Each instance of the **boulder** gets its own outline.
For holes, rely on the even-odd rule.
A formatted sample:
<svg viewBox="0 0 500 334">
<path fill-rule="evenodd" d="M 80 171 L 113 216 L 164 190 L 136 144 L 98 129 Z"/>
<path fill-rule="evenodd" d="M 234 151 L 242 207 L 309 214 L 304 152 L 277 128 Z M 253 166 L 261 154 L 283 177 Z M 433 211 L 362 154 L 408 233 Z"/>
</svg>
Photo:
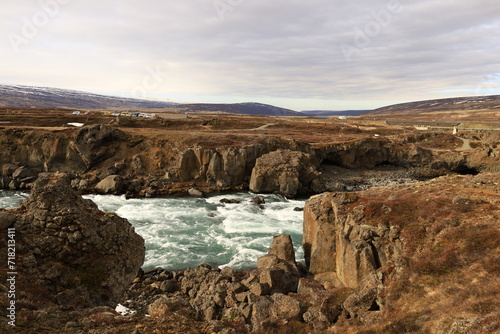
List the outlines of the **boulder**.
<svg viewBox="0 0 500 334">
<path fill-rule="evenodd" d="M 195 188 L 189 188 L 188 190 L 188 194 L 193 197 L 200 197 L 198 198 L 204 197 L 204 196 L 203 192 Z"/>
<path fill-rule="evenodd" d="M 116 194 L 120 193 L 125 189 L 125 185 L 124 181 L 122 177 L 118 175 L 110 175 L 105 178 L 98 183 L 95 187 L 95 189 L 99 192 L 106 194 Z"/>
<path fill-rule="evenodd" d="M 278 235 L 273 237 L 272 245 L 271 243 L 269 254 L 274 254 L 280 259 L 284 260 L 293 265 L 297 264 L 296 263 L 295 258 L 295 254 L 291 236 L 287 234 Z"/>
<path fill-rule="evenodd" d="M 4 164 L 2 167 L 2 175 L 5 177 L 11 177 L 13 174 L 19 167 L 17 164 Z"/>
<path fill-rule="evenodd" d="M 316 166 L 313 164 L 311 155 L 306 153 L 288 150 L 278 150 L 262 156 L 256 160 L 256 164 L 252 172 L 249 186 L 251 191 L 258 193 L 278 193 L 288 197 L 293 197 L 299 194 L 304 194 L 309 192 L 311 183 L 319 174 L 316 169 Z"/>
<path fill-rule="evenodd" d="M 276 293 L 281 293 L 285 294 L 291 292 L 296 292 L 300 275 L 297 267 L 284 260 L 277 257 L 276 255 L 270 254 L 258 258 L 257 262 L 259 273 L 259 283 L 264 284 L 269 286 L 269 290 L 271 294 Z"/>
<path fill-rule="evenodd" d="M 271 308 L 274 302 L 268 297 L 263 297 L 258 301 L 252 304 L 251 322 L 255 331 L 262 329 L 262 323 L 271 316 Z"/>
<path fill-rule="evenodd" d="M 179 288 L 179 287 L 176 280 L 170 279 L 171 280 L 166 280 L 161 283 L 160 288 L 163 292 L 172 293 L 178 290 Z"/>
<path fill-rule="evenodd" d="M 260 205 L 265 204 L 265 200 L 263 196 L 257 196 L 253 197 L 251 201 L 252 203 L 252 204 L 260 206 Z"/>
<path fill-rule="evenodd" d="M 297 292 L 301 299 L 308 301 L 312 304 L 316 304 L 320 303 L 324 299 L 326 294 L 326 290 L 320 282 L 311 279 L 301 278 L 298 284 L 298 288 Z"/>
<path fill-rule="evenodd" d="M 281 320 L 284 319 L 288 321 L 293 320 L 299 320 L 302 318 L 302 314 L 300 302 L 296 299 L 286 295 L 280 293 L 276 293 L 271 297 L 273 301 L 270 312 L 272 317 L 277 320 Z"/>
<path fill-rule="evenodd" d="M 39 177 L 35 184 L 30 198 L 23 202 L 20 210 L 16 211 L 16 221 L 14 225 L 19 246 L 19 257 L 33 257 L 31 262 L 37 265 L 23 273 L 27 277 L 38 277 L 32 283 L 37 288 L 51 291 L 57 303 L 81 306 L 99 304 L 112 304 L 118 301 L 122 294 L 135 277 L 143 263 L 145 254 L 144 240 L 136 234 L 133 227 L 128 221 L 113 214 L 100 211 L 92 201 L 84 199 L 71 188 L 68 177 L 64 174 L 51 175 L 47 174 Z"/>
<path fill-rule="evenodd" d="M 230 199 L 224 198 L 220 200 L 220 203 L 227 204 L 240 204 L 241 202 L 240 200 L 234 199 Z"/>
<path fill-rule="evenodd" d="M 269 293 L 281 293 L 296 292 L 300 275 L 299 270 L 295 261 L 295 256 L 291 235 L 283 234 L 274 237 L 268 254 L 257 259 L 257 263 L 259 275 L 259 286 L 252 286 L 257 294 L 261 295 Z"/>
</svg>

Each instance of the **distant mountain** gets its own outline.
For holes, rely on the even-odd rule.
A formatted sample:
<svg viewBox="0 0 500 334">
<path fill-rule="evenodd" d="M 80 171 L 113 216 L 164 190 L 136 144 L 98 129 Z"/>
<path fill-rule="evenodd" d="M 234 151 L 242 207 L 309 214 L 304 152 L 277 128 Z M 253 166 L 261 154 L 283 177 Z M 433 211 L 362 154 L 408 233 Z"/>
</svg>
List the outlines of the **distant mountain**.
<svg viewBox="0 0 500 334">
<path fill-rule="evenodd" d="M 183 104 L 176 106 L 179 108 L 186 108 L 190 112 L 206 112 L 215 113 L 217 112 L 235 114 L 257 115 L 278 116 L 302 116 L 300 112 L 265 104 L 257 103 L 247 103 L 225 104 L 214 104 L 202 103 L 200 104 Z"/>
<path fill-rule="evenodd" d="M 96 94 L 80 91 L 43 87 L 36 87 L 17 85 L 0 85 L 0 107 L 43 108 L 59 108 L 82 109 L 119 109 L 158 108 L 171 107 L 176 103 L 168 102 L 154 101 L 139 99 L 109 96 Z"/>
<path fill-rule="evenodd" d="M 491 96 L 462 97 L 420 101 L 399 104 L 383 107 L 367 113 L 367 115 L 396 114 L 401 114 L 403 115 L 436 112 L 466 110 L 491 110 L 498 109 L 500 112 L 500 95 L 495 95 Z"/>
<path fill-rule="evenodd" d="M 234 114 L 260 115 L 279 116 L 301 116 L 302 114 L 292 110 L 259 103 L 214 104 L 205 103 L 197 104 L 184 104 L 180 105 L 176 103 L 110 96 L 95 94 L 87 92 L 45 87 L 37 87 L 18 85 L 0 85 L 0 107 L 41 108 L 97 109 L 123 110 L 132 109 L 159 108 L 165 108 L 176 106 L 176 109 L 183 108 L 189 112 L 218 112 Z"/>
<path fill-rule="evenodd" d="M 307 111 L 303 111 L 300 113 L 310 116 L 353 116 L 363 114 L 371 111 L 373 110 L 346 110 L 342 111 L 326 110 L 305 110 Z"/>
</svg>

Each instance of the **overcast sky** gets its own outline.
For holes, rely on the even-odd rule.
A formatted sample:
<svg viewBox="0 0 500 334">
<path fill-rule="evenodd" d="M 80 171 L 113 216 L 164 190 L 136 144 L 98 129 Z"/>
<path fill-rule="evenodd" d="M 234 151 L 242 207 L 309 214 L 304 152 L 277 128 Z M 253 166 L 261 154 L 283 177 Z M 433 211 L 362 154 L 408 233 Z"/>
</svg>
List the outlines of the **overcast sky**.
<svg viewBox="0 0 500 334">
<path fill-rule="evenodd" d="M 92 0 L 3 0 L 0 18 L 1 37 L 0 42 L 0 83 L 55 87 L 183 102 L 255 102 L 268 103 L 297 110 L 318 109 L 368 109 L 400 102 L 458 96 L 500 94 L 500 1 L 496 0 L 341 0 L 122 0 L 118 1 Z"/>
</svg>

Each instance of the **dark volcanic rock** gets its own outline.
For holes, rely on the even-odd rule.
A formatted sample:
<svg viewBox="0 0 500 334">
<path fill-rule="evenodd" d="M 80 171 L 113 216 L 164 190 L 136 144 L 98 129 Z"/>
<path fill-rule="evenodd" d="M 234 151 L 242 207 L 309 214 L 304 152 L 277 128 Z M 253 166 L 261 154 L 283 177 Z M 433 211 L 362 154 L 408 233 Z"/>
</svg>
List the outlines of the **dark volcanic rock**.
<svg viewBox="0 0 500 334">
<path fill-rule="evenodd" d="M 80 306 L 104 303 L 109 304 L 118 300 L 129 284 L 135 277 L 143 262 L 145 253 L 144 242 L 127 220 L 110 213 L 101 212 L 92 201 L 84 199 L 70 188 L 69 181 L 65 174 L 41 176 L 36 182 L 30 199 L 26 200 L 18 211 L 15 224 L 19 247 L 19 256 L 31 259 L 33 264 L 25 274 L 32 275 L 34 285 L 43 287 L 49 290 L 59 304 Z"/>
<path fill-rule="evenodd" d="M 122 177 L 118 175 L 111 175 L 105 178 L 96 185 L 96 190 L 105 194 L 116 194 L 120 193 L 125 189 L 125 185 L 124 181 Z"/>
<path fill-rule="evenodd" d="M 220 200 L 220 203 L 227 204 L 237 204 L 241 203 L 241 201 L 236 199 L 230 199 L 224 198 Z"/>
<path fill-rule="evenodd" d="M 289 234 L 278 235 L 273 237 L 273 241 L 270 247 L 269 254 L 274 254 L 279 258 L 284 260 L 294 265 L 296 264 L 295 259 L 295 253 L 291 237 Z"/>
<path fill-rule="evenodd" d="M 288 197 L 293 197 L 299 194 L 309 193 L 310 189 L 311 183 L 318 175 L 316 168 L 312 161 L 313 157 L 310 154 L 296 151 L 286 150 L 279 150 L 264 155 L 256 160 L 256 164 L 252 172 L 249 186 L 251 191 L 258 193 L 278 193 Z"/>
</svg>

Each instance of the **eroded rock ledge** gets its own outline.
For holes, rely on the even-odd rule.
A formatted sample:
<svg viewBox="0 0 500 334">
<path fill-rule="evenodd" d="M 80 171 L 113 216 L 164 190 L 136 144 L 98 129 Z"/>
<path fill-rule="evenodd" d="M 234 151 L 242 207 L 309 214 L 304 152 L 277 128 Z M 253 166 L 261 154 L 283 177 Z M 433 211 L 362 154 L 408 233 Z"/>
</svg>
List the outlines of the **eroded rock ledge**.
<svg viewBox="0 0 500 334">
<path fill-rule="evenodd" d="M 126 194 L 130 196 L 151 197 L 167 194 L 186 194 L 188 189 L 193 188 L 206 192 L 252 189 L 256 191 L 280 193 L 288 197 L 321 193 L 327 191 L 360 190 L 365 186 L 404 182 L 435 177 L 451 172 L 475 173 L 500 170 L 498 139 L 494 134 L 466 134 L 472 138 L 474 149 L 466 151 L 456 150 L 453 145 L 443 146 L 443 142 L 461 141 L 454 136 L 435 133 L 374 138 L 367 138 L 317 147 L 307 143 L 275 137 L 258 137 L 229 145 L 203 146 L 203 139 L 194 144 L 187 139 L 170 138 L 167 133 L 157 137 L 147 137 L 127 132 L 104 124 L 76 129 L 57 131 L 26 129 L 0 129 L 0 164 L 1 168 L 0 189 L 30 189 L 40 172 L 61 172 L 68 173 L 73 188 L 86 193 Z M 380 179 L 364 171 L 383 167 L 391 167 Z M 375 182 L 363 182 L 367 179 L 375 178 Z M 349 172 L 358 170 L 356 177 Z"/>
</svg>

